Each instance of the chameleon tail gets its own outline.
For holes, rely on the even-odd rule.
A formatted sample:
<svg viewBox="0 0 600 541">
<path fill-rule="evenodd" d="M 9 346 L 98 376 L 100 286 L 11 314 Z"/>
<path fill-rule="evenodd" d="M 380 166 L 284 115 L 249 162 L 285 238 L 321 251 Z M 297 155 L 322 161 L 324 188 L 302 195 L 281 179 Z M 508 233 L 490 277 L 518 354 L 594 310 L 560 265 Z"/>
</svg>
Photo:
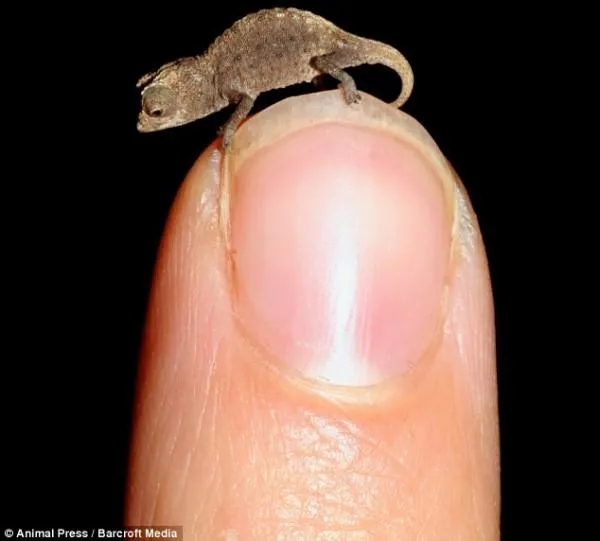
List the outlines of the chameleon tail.
<svg viewBox="0 0 600 541">
<path fill-rule="evenodd" d="M 376 64 L 378 63 L 390 68 L 398 73 L 402 81 L 402 88 L 398 98 L 390 104 L 397 108 L 401 107 L 409 98 L 412 92 L 414 85 L 414 75 L 411 67 L 404 55 L 394 48 L 384 43 L 369 40 L 373 44 L 372 53 L 372 59 L 368 62 L 371 64 Z"/>
</svg>

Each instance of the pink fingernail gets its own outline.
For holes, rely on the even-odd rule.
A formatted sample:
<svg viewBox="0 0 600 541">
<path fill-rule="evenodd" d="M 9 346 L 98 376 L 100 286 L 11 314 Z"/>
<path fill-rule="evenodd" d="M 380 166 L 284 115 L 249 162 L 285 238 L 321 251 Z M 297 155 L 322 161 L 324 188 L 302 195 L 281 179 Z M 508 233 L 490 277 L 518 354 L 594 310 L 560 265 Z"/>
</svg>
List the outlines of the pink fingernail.
<svg viewBox="0 0 600 541">
<path fill-rule="evenodd" d="M 251 156 L 236 174 L 232 222 L 240 318 L 249 333 L 279 358 L 308 377 L 323 379 L 339 385 L 370 385 L 408 371 L 430 344 L 440 316 L 442 295 L 449 254 L 451 225 L 441 185 L 420 155 L 408 145 L 382 132 L 341 124 L 323 124 L 298 131 Z"/>
</svg>

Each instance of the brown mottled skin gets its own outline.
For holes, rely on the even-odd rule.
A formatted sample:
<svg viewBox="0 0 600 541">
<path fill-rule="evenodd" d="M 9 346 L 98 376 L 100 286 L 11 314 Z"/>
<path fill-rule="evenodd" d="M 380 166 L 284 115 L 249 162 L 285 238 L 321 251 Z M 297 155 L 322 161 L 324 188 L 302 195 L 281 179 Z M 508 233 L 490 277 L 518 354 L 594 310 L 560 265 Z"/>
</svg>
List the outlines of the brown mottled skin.
<svg viewBox="0 0 600 541">
<path fill-rule="evenodd" d="M 347 33 L 320 16 L 293 8 L 275 8 L 260 11 L 242 18 L 217 38 L 203 55 L 183 58 L 165 65 L 140 79 L 137 86 L 142 88 L 142 106 L 137 127 L 140 132 L 150 132 L 182 125 L 207 116 L 233 103 L 238 105 L 222 131 L 224 150 L 229 149 L 236 129 L 250 111 L 256 98 L 263 92 L 303 82 L 309 82 L 319 75 L 328 74 L 339 80 L 347 103 L 356 102 L 360 98 L 353 79 L 342 69 L 363 64 L 383 64 L 395 70 L 402 79 L 402 91 L 392 105 L 398 108 L 408 99 L 413 87 L 413 74 L 410 65 L 401 53 L 386 44 Z"/>
</svg>

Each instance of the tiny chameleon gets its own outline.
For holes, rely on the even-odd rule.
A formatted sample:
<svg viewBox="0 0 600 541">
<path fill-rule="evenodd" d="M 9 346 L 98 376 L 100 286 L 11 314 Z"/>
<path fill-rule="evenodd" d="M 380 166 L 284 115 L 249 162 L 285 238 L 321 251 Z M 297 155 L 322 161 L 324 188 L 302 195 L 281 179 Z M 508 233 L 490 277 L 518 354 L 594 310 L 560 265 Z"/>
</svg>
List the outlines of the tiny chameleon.
<svg viewBox="0 0 600 541">
<path fill-rule="evenodd" d="M 203 118 L 232 104 L 237 106 L 227 122 L 219 131 L 224 152 L 229 150 L 236 130 L 250 112 L 259 94 L 271 90 L 313 80 L 326 73 L 338 81 L 347 104 L 352 104 L 361 100 L 353 78 L 343 69 L 364 64 L 382 64 L 394 70 L 400 76 L 402 87 L 399 96 L 391 105 L 397 108 L 404 104 L 412 92 L 414 81 L 411 65 L 401 53 L 389 45 L 346 32 L 325 19 L 310 12 L 292 8 L 265 9 L 243 17 L 218 37 L 202 55 L 182 58 L 164 65 L 156 71 L 144 75 L 136 84 L 141 90 L 141 110 L 139 114 L 137 128 L 141 132 L 151 132 L 179 126 Z"/>
</svg>

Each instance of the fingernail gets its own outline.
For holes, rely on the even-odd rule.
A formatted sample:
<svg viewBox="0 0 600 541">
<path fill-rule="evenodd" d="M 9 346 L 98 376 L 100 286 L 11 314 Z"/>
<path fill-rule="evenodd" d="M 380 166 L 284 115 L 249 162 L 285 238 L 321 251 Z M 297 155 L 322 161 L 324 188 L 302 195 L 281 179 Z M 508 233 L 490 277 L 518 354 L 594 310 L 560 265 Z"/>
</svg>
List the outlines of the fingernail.
<svg viewBox="0 0 600 541">
<path fill-rule="evenodd" d="M 380 131 L 346 124 L 326 123 L 297 131 L 264 148 L 246 160 L 236 173 L 232 223 L 232 235 L 235 258 L 237 312 L 247 333 L 279 359 L 307 377 L 326 380 L 334 384 L 362 386 L 374 384 L 409 371 L 430 345 L 438 328 L 450 248 L 452 225 L 443 188 L 426 160 L 410 144 Z"/>
</svg>

